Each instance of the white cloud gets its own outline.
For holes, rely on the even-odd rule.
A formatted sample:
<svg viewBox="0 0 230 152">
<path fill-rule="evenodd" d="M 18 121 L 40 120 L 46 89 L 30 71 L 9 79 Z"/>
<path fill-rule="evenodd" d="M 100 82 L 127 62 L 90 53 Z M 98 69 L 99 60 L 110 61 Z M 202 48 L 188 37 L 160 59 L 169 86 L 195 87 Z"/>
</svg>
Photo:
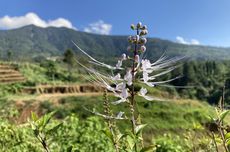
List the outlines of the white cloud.
<svg viewBox="0 0 230 152">
<path fill-rule="evenodd" d="M 196 39 L 186 40 L 182 37 L 181 36 L 177 36 L 176 38 L 176 42 L 179 43 L 189 45 L 200 45 L 200 42 L 197 40 Z"/>
<path fill-rule="evenodd" d="M 63 18 L 59 18 L 52 20 L 50 20 L 46 21 L 40 18 L 36 13 L 30 12 L 22 16 L 16 16 L 12 17 L 8 16 L 7 15 L 1 18 L 0 19 L 0 28 L 5 29 L 13 29 L 21 27 L 32 24 L 43 28 L 52 26 L 53 27 L 64 27 L 74 29 L 76 29 L 69 20 Z"/>
<path fill-rule="evenodd" d="M 99 20 L 99 21 L 89 24 L 89 26 L 84 28 L 85 33 L 86 32 L 100 34 L 105 35 L 109 35 L 112 29 L 112 25 L 107 23 L 103 23 L 105 22 L 103 20 Z"/>
</svg>

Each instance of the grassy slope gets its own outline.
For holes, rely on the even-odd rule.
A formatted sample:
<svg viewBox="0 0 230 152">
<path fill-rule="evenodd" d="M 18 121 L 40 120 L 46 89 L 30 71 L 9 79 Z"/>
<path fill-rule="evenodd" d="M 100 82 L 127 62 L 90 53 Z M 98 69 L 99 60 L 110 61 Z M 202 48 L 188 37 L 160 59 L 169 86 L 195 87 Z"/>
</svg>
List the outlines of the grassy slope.
<svg viewBox="0 0 230 152">
<path fill-rule="evenodd" d="M 208 121 L 208 116 L 214 113 L 213 107 L 204 102 L 193 100 L 157 101 L 148 102 L 143 100 L 143 99 L 138 97 L 137 100 L 139 104 L 139 110 L 141 114 L 143 119 L 143 123 L 147 123 L 148 125 L 147 130 L 153 134 L 161 134 L 167 132 L 173 132 L 182 129 L 182 130 L 194 128 L 194 124 L 199 124 L 203 125 L 204 123 Z M 42 103 L 40 107 L 45 111 L 50 111 L 57 110 L 57 117 L 62 118 L 72 113 L 76 113 L 81 118 L 85 118 L 89 116 L 94 115 L 84 110 L 83 106 L 91 109 L 95 108 L 99 112 L 103 112 L 103 106 L 102 102 L 104 97 L 97 96 L 92 97 L 88 96 L 89 97 L 71 97 L 63 98 L 58 100 L 54 100 L 56 104 L 52 104 L 52 101 L 46 101 Z M 127 111 L 128 105 L 124 103 L 118 106 L 112 106 L 112 108 L 115 113 L 121 111 Z M 128 123 L 121 123 L 122 128 L 126 128 Z M 110 99 L 114 99 L 112 96 Z"/>
</svg>

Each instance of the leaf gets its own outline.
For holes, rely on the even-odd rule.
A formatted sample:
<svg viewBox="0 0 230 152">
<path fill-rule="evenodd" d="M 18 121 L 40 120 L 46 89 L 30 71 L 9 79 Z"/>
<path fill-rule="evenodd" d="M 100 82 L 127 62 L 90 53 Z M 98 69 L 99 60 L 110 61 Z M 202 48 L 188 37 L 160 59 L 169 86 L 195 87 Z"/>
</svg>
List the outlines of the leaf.
<svg viewBox="0 0 230 152">
<path fill-rule="evenodd" d="M 130 131 L 126 131 L 125 134 L 127 136 L 129 136 L 134 139 L 136 138 L 134 134 Z"/>
<path fill-rule="evenodd" d="M 134 139 L 129 136 L 127 136 L 127 141 L 128 145 L 130 148 L 132 150 L 135 144 Z"/>
<path fill-rule="evenodd" d="M 230 111 L 230 110 L 227 110 L 223 112 L 220 114 L 220 120 L 222 120 L 223 122 L 224 119 Z"/>
<path fill-rule="evenodd" d="M 228 146 L 230 145 L 230 141 L 229 139 L 226 143 L 227 147 Z"/>
<path fill-rule="evenodd" d="M 35 122 L 39 119 L 37 115 L 35 114 L 37 113 L 31 112 L 31 117 L 34 122 Z"/>
<path fill-rule="evenodd" d="M 143 128 L 147 126 L 147 124 L 143 124 L 136 126 L 135 130 L 135 134 L 136 134 L 140 133 L 143 129 Z"/>
<path fill-rule="evenodd" d="M 47 133 L 52 133 L 58 131 L 56 130 L 64 124 L 62 122 L 57 125 L 48 130 Z"/>
<path fill-rule="evenodd" d="M 112 133 L 108 130 L 102 130 L 103 133 L 113 142 L 114 142 L 114 139 Z"/>
<path fill-rule="evenodd" d="M 152 152 L 156 146 L 154 145 L 150 145 L 150 146 L 142 148 L 140 151 L 141 152 L 150 152 L 151 151 Z"/>
<path fill-rule="evenodd" d="M 217 137 L 215 139 L 217 143 L 222 143 L 222 139 Z"/>
<path fill-rule="evenodd" d="M 42 119 L 43 119 L 42 128 L 43 130 L 49 122 L 52 117 L 56 112 L 57 111 L 52 111 L 54 112 L 49 113 L 45 115 L 44 115 Z"/>
<path fill-rule="evenodd" d="M 67 148 L 67 152 L 72 152 L 73 146 L 72 145 Z"/>
<path fill-rule="evenodd" d="M 230 139 L 230 132 L 225 134 L 225 138 L 226 140 Z"/>
<path fill-rule="evenodd" d="M 128 135 L 126 134 L 119 134 L 117 137 L 117 142 L 118 142 L 122 139 Z"/>
<path fill-rule="evenodd" d="M 36 124 L 33 122 L 29 122 L 31 126 L 32 130 L 36 130 L 37 128 Z"/>
</svg>

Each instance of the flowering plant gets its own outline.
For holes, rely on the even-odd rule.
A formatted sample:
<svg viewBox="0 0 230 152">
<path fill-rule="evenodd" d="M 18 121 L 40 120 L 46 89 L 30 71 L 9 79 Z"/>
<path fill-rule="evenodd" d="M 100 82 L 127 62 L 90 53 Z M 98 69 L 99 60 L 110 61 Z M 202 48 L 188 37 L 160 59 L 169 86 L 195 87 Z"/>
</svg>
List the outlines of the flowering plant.
<svg viewBox="0 0 230 152">
<path fill-rule="evenodd" d="M 90 110 L 86 108 L 86 110 L 90 111 L 95 114 L 104 117 L 107 121 L 109 126 L 110 132 L 105 133 L 110 137 L 114 144 L 116 151 L 120 149 L 119 143 L 123 137 L 129 137 L 127 138 L 129 145 L 125 148 L 134 151 L 143 151 L 149 149 L 143 146 L 142 129 L 147 125 L 141 123 L 140 115 L 137 109 L 138 103 L 135 99 L 135 96 L 140 96 L 149 101 L 158 99 L 148 95 L 148 91 L 144 86 L 154 87 L 158 85 L 172 81 L 178 78 L 178 77 L 169 80 L 161 81 L 155 81 L 157 77 L 164 75 L 170 72 L 176 68 L 176 63 L 184 57 L 176 57 L 169 59 L 163 54 L 159 59 L 153 62 L 145 58 L 147 38 L 145 37 L 148 33 L 147 27 L 140 22 L 136 25 L 132 24 L 131 27 L 132 30 L 136 31 L 136 35 L 128 37 L 129 47 L 128 45 L 127 50 L 131 55 L 130 56 L 125 53 L 123 53 L 117 62 L 116 66 L 109 65 L 97 60 L 91 56 L 85 51 L 79 47 L 76 43 L 73 42 L 76 47 L 84 54 L 89 58 L 89 63 L 101 67 L 106 68 L 112 71 L 111 74 L 107 73 L 106 74 L 77 62 L 88 71 L 92 78 L 90 81 L 101 87 L 105 88 L 104 101 L 104 106 L 105 110 L 104 114 L 94 111 Z M 125 119 L 130 120 L 132 127 L 131 132 L 127 134 L 121 134 L 117 128 L 115 124 L 115 120 L 123 120 Z M 131 116 L 127 116 L 124 112 L 120 112 L 116 115 L 113 114 L 110 108 L 110 104 L 117 105 L 128 104 L 130 115 Z M 110 102 L 108 100 L 106 91 L 112 92 L 114 96 L 118 98 L 118 100 Z M 142 84 L 142 88 L 138 90 L 135 89 L 135 84 Z M 129 64 L 122 64 L 125 62 L 129 62 Z"/>
</svg>

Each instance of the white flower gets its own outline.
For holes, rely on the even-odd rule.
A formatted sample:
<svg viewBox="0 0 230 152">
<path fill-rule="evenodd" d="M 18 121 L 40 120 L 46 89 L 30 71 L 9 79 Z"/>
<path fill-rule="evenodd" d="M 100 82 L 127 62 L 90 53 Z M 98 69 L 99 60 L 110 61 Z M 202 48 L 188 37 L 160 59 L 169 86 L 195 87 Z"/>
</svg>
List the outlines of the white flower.
<svg viewBox="0 0 230 152">
<path fill-rule="evenodd" d="M 185 57 L 174 58 L 167 60 L 165 56 L 161 56 L 158 60 L 153 63 L 150 63 L 150 61 L 146 59 L 142 60 L 142 64 L 141 69 L 143 73 L 143 77 L 140 79 L 146 84 L 151 87 L 153 87 L 157 84 L 160 84 L 170 82 L 174 80 L 180 78 L 178 77 L 168 80 L 164 81 L 152 82 L 148 82 L 150 81 L 155 79 L 155 78 L 168 73 L 169 72 L 170 72 L 176 68 L 177 67 L 172 65 L 176 63 L 176 62 L 184 58 Z M 149 76 L 153 71 L 158 72 L 160 73 L 150 76 Z"/>
<path fill-rule="evenodd" d="M 128 70 L 125 76 L 124 75 L 124 80 L 126 80 L 128 85 L 130 85 L 128 86 L 132 85 L 132 75 L 131 70 Z"/>
<path fill-rule="evenodd" d="M 112 81 L 116 81 L 121 80 L 121 76 L 119 72 L 118 74 L 113 77 L 111 77 Z"/>
<path fill-rule="evenodd" d="M 125 113 L 120 111 L 117 115 L 116 117 L 117 119 L 121 119 L 124 114 Z"/>
<path fill-rule="evenodd" d="M 127 58 L 126 54 L 124 52 L 122 55 L 122 60 L 126 60 Z"/>
<path fill-rule="evenodd" d="M 114 102 L 111 103 L 115 105 L 122 103 L 122 102 L 126 102 L 128 97 L 129 96 L 128 91 L 126 87 L 126 83 L 124 82 L 123 81 L 122 88 L 122 92 L 120 94 L 116 94 L 115 92 L 115 96 L 119 97 L 121 99 Z"/>
<path fill-rule="evenodd" d="M 140 62 L 140 58 L 139 55 L 135 55 L 135 62 L 139 63 Z"/>
<path fill-rule="evenodd" d="M 142 68 L 143 72 L 152 73 L 153 72 L 150 61 L 146 59 L 143 59 L 141 63 L 142 63 Z"/>
<path fill-rule="evenodd" d="M 121 69 L 122 64 L 122 60 L 118 60 L 117 64 L 116 65 L 116 69 Z"/>
<path fill-rule="evenodd" d="M 151 97 L 146 95 L 147 93 L 147 89 L 142 87 L 141 90 L 140 90 L 138 95 L 143 97 L 147 100 L 152 101 L 154 99 Z"/>
</svg>

